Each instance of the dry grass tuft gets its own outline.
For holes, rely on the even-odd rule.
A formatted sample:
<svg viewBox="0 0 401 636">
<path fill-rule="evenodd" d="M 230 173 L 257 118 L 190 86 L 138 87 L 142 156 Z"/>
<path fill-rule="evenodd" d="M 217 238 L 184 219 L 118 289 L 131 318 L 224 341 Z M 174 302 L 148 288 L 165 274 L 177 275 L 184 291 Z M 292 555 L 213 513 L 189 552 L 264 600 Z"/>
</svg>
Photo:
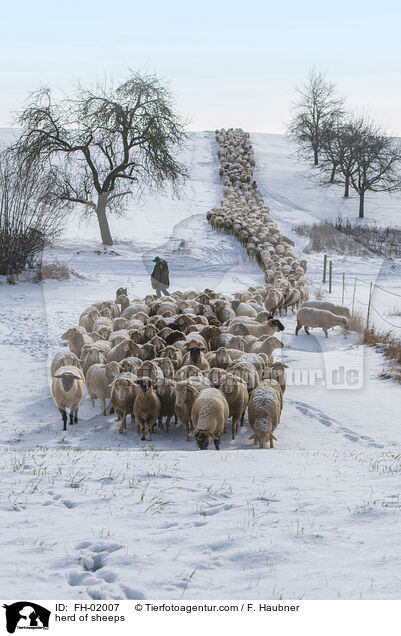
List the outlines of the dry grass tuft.
<svg viewBox="0 0 401 636">
<path fill-rule="evenodd" d="M 361 313 L 354 312 L 354 314 L 349 318 L 349 322 L 350 330 L 361 334 L 365 331 L 364 323 L 364 319 Z"/>
<path fill-rule="evenodd" d="M 377 330 L 373 327 L 362 331 L 360 343 L 376 348 L 388 359 L 390 363 L 389 367 L 380 373 L 380 377 L 384 379 L 392 379 L 401 383 L 401 340 L 398 338 L 390 331 Z"/>
<path fill-rule="evenodd" d="M 52 279 L 61 280 L 70 279 L 74 272 L 69 267 L 66 263 L 55 261 L 56 262 L 43 264 L 38 267 L 37 276 L 37 281 L 48 279 Z"/>
</svg>

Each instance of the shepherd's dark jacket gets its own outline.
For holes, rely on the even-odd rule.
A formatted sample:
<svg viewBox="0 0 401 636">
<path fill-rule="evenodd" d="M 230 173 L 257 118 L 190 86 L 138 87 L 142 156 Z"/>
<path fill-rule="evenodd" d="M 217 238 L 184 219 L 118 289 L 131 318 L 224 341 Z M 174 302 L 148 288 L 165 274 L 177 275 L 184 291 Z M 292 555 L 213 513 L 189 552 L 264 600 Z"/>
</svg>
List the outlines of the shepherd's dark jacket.
<svg viewBox="0 0 401 636">
<path fill-rule="evenodd" d="M 155 266 L 151 275 L 151 280 L 152 288 L 155 289 L 160 286 L 169 287 L 170 284 L 169 279 L 169 271 L 167 262 L 164 259 L 160 262 L 155 264 Z"/>
</svg>

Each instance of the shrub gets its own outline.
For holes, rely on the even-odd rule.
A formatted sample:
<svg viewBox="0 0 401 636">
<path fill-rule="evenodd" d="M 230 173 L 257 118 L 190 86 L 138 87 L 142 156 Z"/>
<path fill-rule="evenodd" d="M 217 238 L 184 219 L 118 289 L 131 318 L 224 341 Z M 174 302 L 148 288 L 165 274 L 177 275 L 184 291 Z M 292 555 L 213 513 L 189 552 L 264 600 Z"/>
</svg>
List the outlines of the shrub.
<svg viewBox="0 0 401 636">
<path fill-rule="evenodd" d="M 20 165 L 16 156 L 7 151 L 0 154 L 0 274 L 12 278 L 27 267 L 32 268 L 41 252 L 60 232 L 65 206 L 56 206 L 52 197 L 53 179 L 52 174 L 42 174 L 33 166 L 29 167 Z"/>
</svg>

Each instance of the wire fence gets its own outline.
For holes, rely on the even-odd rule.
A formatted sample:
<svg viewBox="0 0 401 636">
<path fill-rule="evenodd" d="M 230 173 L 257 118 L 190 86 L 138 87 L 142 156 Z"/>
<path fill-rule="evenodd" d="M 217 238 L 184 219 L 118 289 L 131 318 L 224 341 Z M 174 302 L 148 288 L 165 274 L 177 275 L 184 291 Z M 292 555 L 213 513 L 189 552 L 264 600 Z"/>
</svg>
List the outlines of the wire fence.
<svg viewBox="0 0 401 636">
<path fill-rule="evenodd" d="M 366 329 L 369 329 L 370 320 L 372 311 L 385 323 L 393 328 L 401 330 L 401 324 L 396 324 L 386 319 L 372 302 L 372 295 L 375 288 L 385 293 L 396 297 L 401 298 L 401 294 L 391 291 L 372 281 L 367 282 L 356 276 L 352 277 L 352 292 L 350 293 L 350 288 L 347 282 L 346 273 L 342 271 L 341 301 L 342 306 L 346 300 L 352 303 L 352 314 L 354 314 L 356 303 L 366 308 Z M 323 265 L 323 283 L 328 282 L 329 289 L 329 293 L 332 293 L 333 275 L 333 266 L 332 261 L 327 262 L 327 255 L 325 255 Z M 364 302 L 357 295 L 358 282 L 369 287 L 369 297 L 368 302 Z M 401 316 L 401 307 L 400 314 Z"/>
</svg>

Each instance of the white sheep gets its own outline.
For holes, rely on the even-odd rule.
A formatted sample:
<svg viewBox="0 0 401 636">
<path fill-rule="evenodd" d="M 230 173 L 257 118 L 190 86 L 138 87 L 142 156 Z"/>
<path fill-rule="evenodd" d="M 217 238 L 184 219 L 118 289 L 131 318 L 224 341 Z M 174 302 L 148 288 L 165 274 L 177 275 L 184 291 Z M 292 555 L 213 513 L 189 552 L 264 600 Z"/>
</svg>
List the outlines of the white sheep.
<svg viewBox="0 0 401 636">
<path fill-rule="evenodd" d="M 84 327 L 80 326 L 78 327 L 73 327 L 66 331 L 61 337 L 62 340 L 68 340 L 70 347 L 70 351 L 80 357 L 82 348 L 85 344 L 93 344 L 93 340 L 87 333 Z"/>
<path fill-rule="evenodd" d="M 51 365 L 51 376 L 53 377 L 58 369 L 63 366 L 74 366 L 80 369 L 80 361 L 77 355 L 71 352 L 64 353 L 60 352 L 54 355 Z"/>
<path fill-rule="evenodd" d="M 120 368 L 118 363 L 114 361 L 104 364 L 93 364 L 88 370 L 86 379 L 88 392 L 93 406 L 95 405 L 94 399 L 100 399 L 103 415 L 106 416 L 106 398 L 109 398 L 111 391 L 110 386 L 114 379 L 120 372 Z"/>
<path fill-rule="evenodd" d="M 280 390 L 270 384 L 271 381 L 265 380 L 252 392 L 248 407 L 248 417 L 249 423 L 254 432 L 250 439 L 254 439 L 254 445 L 259 444 L 259 448 L 265 448 L 268 441 L 270 442 L 270 448 L 274 448 L 273 441 L 275 438 L 273 434 L 278 424 L 280 417 L 282 405 L 282 395 L 280 395 Z"/>
<path fill-rule="evenodd" d="M 310 336 L 309 328 L 320 327 L 324 332 L 327 339 L 328 336 L 328 329 L 329 329 L 335 326 L 341 326 L 345 330 L 349 330 L 349 324 L 348 319 L 344 316 L 336 315 L 329 311 L 310 307 L 302 307 L 297 313 L 297 324 L 295 332 L 297 336 L 299 331 L 303 326 L 306 333 Z"/>
<path fill-rule="evenodd" d="M 341 305 L 337 305 L 327 301 L 310 300 L 302 303 L 301 308 L 305 307 L 309 307 L 326 310 L 336 315 L 342 315 L 350 319 L 350 312 L 348 308 Z"/>
<path fill-rule="evenodd" d="M 216 450 L 220 450 L 220 439 L 229 416 L 229 406 L 225 397 L 218 389 L 212 388 L 208 388 L 200 392 L 193 405 L 191 413 L 191 417 L 194 427 L 194 434 L 196 442 L 201 450 L 206 450 L 211 439 L 213 439 Z"/>
<path fill-rule="evenodd" d="M 66 409 L 70 408 L 70 426 L 78 422 L 78 408 L 83 399 L 85 383 L 82 371 L 75 366 L 70 365 L 63 366 L 56 370 L 52 383 L 52 393 L 57 406 L 62 416 L 63 424 L 63 430 L 67 430 L 67 416 Z"/>
</svg>

